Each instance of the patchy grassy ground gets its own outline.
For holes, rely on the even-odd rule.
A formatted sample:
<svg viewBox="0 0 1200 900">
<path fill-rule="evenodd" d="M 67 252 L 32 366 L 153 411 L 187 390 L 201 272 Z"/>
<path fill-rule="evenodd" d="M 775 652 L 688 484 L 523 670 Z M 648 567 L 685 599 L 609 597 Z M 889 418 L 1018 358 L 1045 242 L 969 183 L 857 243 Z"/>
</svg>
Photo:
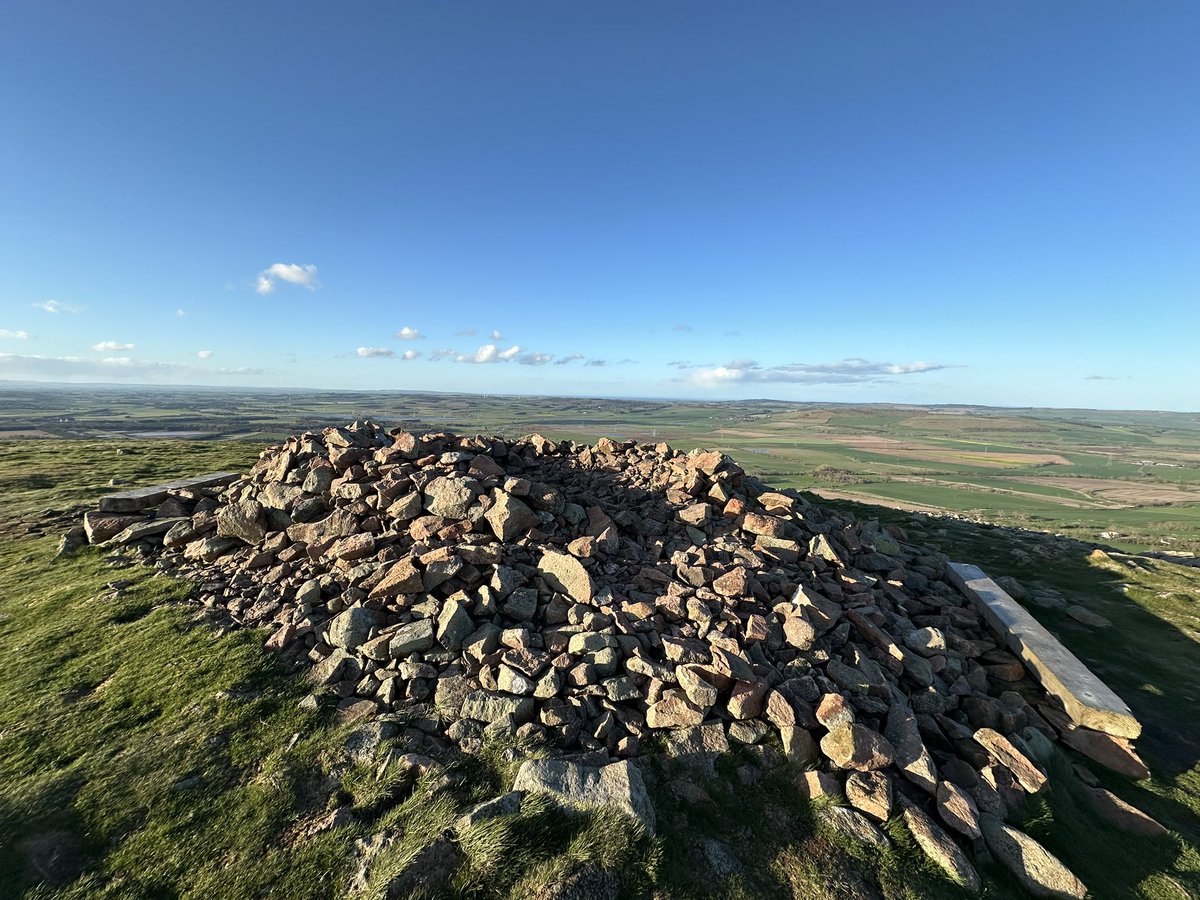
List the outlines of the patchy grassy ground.
<svg viewBox="0 0 1200 900">
<path fill-rule="evenodd" d="M 72 559 L 53 560 L 58 528 L 39 535 L 29 516 L 94 503 L 112 477 L 144 483 L 248 464 L 260 449 L 255 445 L 130 441 L 121 455 L 110 442 L 0 444 L 0 897 L 342 897 L 353 874 L 356 842 L 383 833 L 397 838 L 378 861 L 373 887 L 387 871 L 397 871 L 473 804 L 507 790 L 525 748 L 491 746 L 487 755 L 450 764 L 448 784 L 379 762 L 390 746 L 358 759 L 346 747 L 351 726 L 337 724 L 329 707 L 303 708 L 304 679 L 262 648 L 263 633 L 219 634 L 195 624 L 187 586 L 138 567 L 117 567 L 94 549 Z M 1197 719 L 1200 574 L 1163 563 L 1111 557 L 1098 559 L 967 523 L 920 519 L 874 509 L 957 557 L 981 563 L 992 575 L 1012 574 L 1028 585 L 1040 583 L 1109 617 L 1115 627 L 1092 632 L 1054 614 L 1037 613 L 1126 698 L 1148 727 L 1141 745 L 1155 778 L 1143 786 L 1098 772 L 1106 787 L 1158 818 L 1175 832 L 1167 842 L 1136 839 L 1099 827 L 1059 761 L 1051 797 L 1030 805 L 1024 824 L 1103 898 L 1200 896 L 1200 723 Z M 930 867 L 897 821 L 888 825 L 897 849 L 882 855 L 846 844 L 814 823 L 813 809 L 798 798 L 786 768 L 745 786 L 736 773 L 747 761 L 730 755 L 712 781 L 678 770 L 651 773 L 661 834 L 652 841 L 612 815 L 567 816 L 540 800 L 458 836 L 465 861 L 448 892 L 455 897 L 534 897 L 541 886 L 585 864 L 618 872 L 628 897 L 954 897 L 958 893 Z M 720 878 L 700 858 L 704 840 L 720 841 L 739 864 Z M 984 866 L 988 897 L 1021 896 L 1008 876 Z M 352 814 L 343 826 L 318 832 L 320 821 L 337 808 Z M 680 778 L 706 793 L 708 800 L 681 800 Z"/>
</svg>

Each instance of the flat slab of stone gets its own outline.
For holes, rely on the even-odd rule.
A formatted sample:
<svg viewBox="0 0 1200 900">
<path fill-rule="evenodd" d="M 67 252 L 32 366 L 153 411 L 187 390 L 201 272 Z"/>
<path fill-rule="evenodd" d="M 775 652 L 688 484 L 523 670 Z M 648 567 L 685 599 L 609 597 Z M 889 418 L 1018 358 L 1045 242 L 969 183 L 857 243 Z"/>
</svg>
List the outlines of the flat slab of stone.
<svg viewBox="0 0 1200 900">
<path fill-rule="evenodd" d="M 984 616 L 989 625 L 1034 674 L 1049 693 L 1061 701 L 1072 720 L 1081 726 L 1127 738 L 1137 738 L 1142 728 L 1125 702 L 1052 635 L 1024 608 L 975 565 L 951 562 L 949 566 L 951 579 Z"/>
<path fill-rule="evenodd" d="M 240 476 L 236 472 L 218 472 L 179 480 L 163 484 L 149 486 L 111 494 L 100 498 L 99 505 L 100 511 L 118 513 L 138 511 L 161 504 L 171 490 L 223 486 L 231 483 Z"/>
</svg>

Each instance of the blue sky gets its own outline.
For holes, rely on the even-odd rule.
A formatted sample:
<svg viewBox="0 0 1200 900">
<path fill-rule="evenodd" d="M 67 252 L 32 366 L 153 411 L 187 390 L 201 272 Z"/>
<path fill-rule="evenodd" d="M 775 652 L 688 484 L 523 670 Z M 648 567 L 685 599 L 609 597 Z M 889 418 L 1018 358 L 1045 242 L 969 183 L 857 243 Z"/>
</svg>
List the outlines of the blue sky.
<svg viewBox="0 0 1200 900">
<path fill-rule="evenodd" d="M 1200 409 L 1200 53 L 1200 7 L 1193 2 L 753 3 L 54 3 L 7 0 L 0 20 L 0 378 L 565 394 Z"/>
</svg>

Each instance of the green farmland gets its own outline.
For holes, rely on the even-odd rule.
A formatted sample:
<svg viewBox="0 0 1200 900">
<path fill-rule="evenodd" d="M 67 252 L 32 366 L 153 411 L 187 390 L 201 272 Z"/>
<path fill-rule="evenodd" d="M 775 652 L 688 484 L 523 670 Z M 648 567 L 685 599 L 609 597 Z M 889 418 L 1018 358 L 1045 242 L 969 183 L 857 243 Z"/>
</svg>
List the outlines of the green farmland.
<svg viewBox="0 0 1200 900">
<path fill-rule="evenodd" d="M 323 392 L 11 385 L 0 390 L 0 439 L 79 438 L 114 440 L 157 438 L 246 441 L 258 446 L 296 432 L 365 417 L 414 429 L 515 434 L 539 431 L 551 437 L 593 442 L 599 436 L 718 448 L 734 456 L 749 470 L 778 485 L 810 490 L 823 496 L 916 511 L 949 513 L 972 520 L 1054 532 L 1123 549 L 1194 553 L 1200 549 L 1200 414 L 1168 412 L 826 405 L 760 401 L 739 402 L 649 401 L 382 392 Z"/>
</svg>

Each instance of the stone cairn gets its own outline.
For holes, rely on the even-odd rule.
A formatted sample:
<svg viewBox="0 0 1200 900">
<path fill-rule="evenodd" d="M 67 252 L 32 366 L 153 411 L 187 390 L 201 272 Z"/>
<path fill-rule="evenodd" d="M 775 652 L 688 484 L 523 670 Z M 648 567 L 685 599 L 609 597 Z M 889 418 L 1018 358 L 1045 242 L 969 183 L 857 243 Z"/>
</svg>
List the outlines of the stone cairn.
<svg viewBox="0 0 1200 900">
<path fill-rule="evenodd" d="M 874 824 L 900 814 L 924 850 L 961 886 L 978 890 L 979 876 L 959 844 L 1002 859 L 1062 865 L 1004 819 L 1026 795 L 1043 791 L 1051 743 L 1073 727 L 1064 712 L 996 641 L 973 606 L 947 581 L 944 555 L 909 545 L 903 530 L 817 507 L 795 492 L 770 490 L 721 453 L 601 439 L 592 447 L 530 435 L 518 440 L 388 431 L 370 421 L 298 436 L 265 450 L 250 472 L 224 488 L 178 489 L 148 518 L 89 512 L 83 522 L 90 542 L 138 548 L 161 568 L 200 582 L 200 604 L 241 626 L 273 628 L 266 647 L 310 662 L 313 683 L 339 697 L 340 716 L 364 719 L 396 709 L 428 748 L 473 750 L 493 730 L 549 744 L 557 769 L 521 771 L 524 787 L 546 787 L 572 761 L 593 771 L 617 765 L 641 780 L 627 761 L 653 751 L 700 761 L 739 744 L 764 767 L 795 762 L 799 792 L 835 801 L 823 813 L 834 828 L 885 845 L 888 839 Z M 1056 890 L 1082 897 L 1083 886 L 1064 868 Z M 626 806 L 653 830 L 652 810 L 636 798 Z"/>
</svg>

